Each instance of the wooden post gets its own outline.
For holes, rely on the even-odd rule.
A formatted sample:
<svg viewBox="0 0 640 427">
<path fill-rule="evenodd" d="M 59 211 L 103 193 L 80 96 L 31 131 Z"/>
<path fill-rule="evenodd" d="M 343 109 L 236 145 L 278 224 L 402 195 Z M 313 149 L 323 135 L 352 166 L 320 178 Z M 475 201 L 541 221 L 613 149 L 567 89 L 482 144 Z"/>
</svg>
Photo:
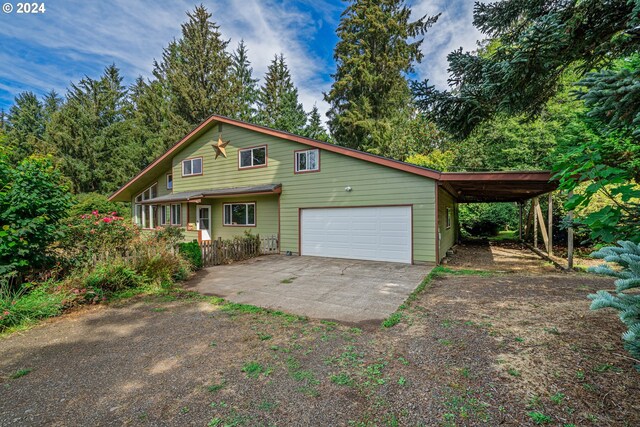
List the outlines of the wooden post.
<svg viewBox="0 0 640 427">
<path fill-rule="evenodd" d="M 518 202 L 519 208 L 519 240 L 522 241 L 523 239 L 522 233 L 523 229 L 523 202 Z"/>
<path fill-rule="evenodd" d="M 535 212 L 535 208 L 538 204 L 538 199 L 536 196 L 532 201 L 532 206 L 531 208 L 534 213 L 533 217 L 534 225 L 533 234 L 534 232 L 534 246 L 537 250 L 538 246 L 538 237 L 537 224 L 538 224 L 537 220 L 537 216 Z"/>
<path fill-rule="evenodd" d="M 568 234 L 567 249 L 568 254 L 567 255 L 568 269 L 573 269 L 574 241 L 574 231 L 572 226 L 570 226 L 567 231 Z M 573 221 L 574 214 L 573 211 L 569 211 L 568 216 L 570 223 Z M 571 190 L 568 194 L 569 198 L 573 197 L 573 193 Z"/>
<path fill-rule="evenodd" d="M 551 191 L 548 195 L 548 255 L 551 256 L 553 255 L 553 238 L 552 234 L 553 214 L 553 208 L 552 195 Z"/>
<path fill-rule="evenodd" d="M 539 222 L 539 226 L 546 250 L 549 252 L 549 240 L 547 230 L 545 224 L 545 219 L 542 213 L 539 202 L 539 198 L 536 198 L 535 211 L 535 215 Z"/>
</svg>

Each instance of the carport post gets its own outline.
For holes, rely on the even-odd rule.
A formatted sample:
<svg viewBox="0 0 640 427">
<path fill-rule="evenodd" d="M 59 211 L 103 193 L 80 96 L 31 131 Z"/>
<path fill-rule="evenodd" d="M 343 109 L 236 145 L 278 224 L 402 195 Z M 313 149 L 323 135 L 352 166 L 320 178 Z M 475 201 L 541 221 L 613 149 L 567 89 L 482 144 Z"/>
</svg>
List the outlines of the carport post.
<svg viewBox="0 0 640 427">
<path fill-rule="evenodd" d="M 571 225 L 568 227 L 567 234 L 568 234 L 567 249 L 568 254 L 567 255 L 568 269 L 573 269 L 574 242 L 574 231 Z M 569 223 L 572 224 L 574 214 L 573 211 L 569 211 L 568 215 Z M 568 196 L 570 199 L 573 195 L 573 192 L 569 191 Z"/>
<path fill-rule="evenodd" d="M 522 241 L 523 239 L 522 233 L 523 225 L 523 202 L 521 201 L 518 202 L 519 208 L 519 240 Z"/>
<path fill-rule="evenodd" d="M 537 250 L 538 246 L 538 227 L 537 216 L 535 212 L 534 210 L 534 213 L 533 217 L 534 223 L 534 231 L 533 229 L 534 237 L 534 246 Z M 534 197 L 532 201 L 532 209 L 533 211 L 537 205 L 538 203 L 538 198 Z"/>
<path fill-rule="evenodd" d="M 552 195 L 551 191 L 548 195 L 548 255 L 551 256 L 553 255 L 552 237 L 552 233 L 553 215 L 552 208 L 553 204 L 552 199 Z"/>
</svg>

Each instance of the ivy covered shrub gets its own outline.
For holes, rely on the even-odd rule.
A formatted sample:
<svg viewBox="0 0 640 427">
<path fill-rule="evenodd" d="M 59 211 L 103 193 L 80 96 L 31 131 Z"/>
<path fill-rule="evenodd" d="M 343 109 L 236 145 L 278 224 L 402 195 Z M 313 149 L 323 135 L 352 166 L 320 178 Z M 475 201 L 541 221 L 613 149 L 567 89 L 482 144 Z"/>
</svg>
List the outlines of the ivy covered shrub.
<svg viewBox="0 0 640 427">
<path fill-rule="evenodd" d="M 69 210 L 67 215 L 71 218 L 79 217 L 84 214 L 88 214 L 95 211 L 104 212 L 115 212 L 116 216 L 126 217 L 130 216 L 130 209 L 127 203 L 113 202 L 109 201 L 107 197 L 98 193 L 82 193 L 75 196 L 73 205 Z"/>
<path fill-rule="evenodd" d="M 616 294 L 601 290 L 595 294 L 591 294 L 587 297 L 592 300 L 591 309 L 613 308 L 619 312 L 620 320 L 629 328 L 623 335 L 624 347 L 636 360 L 640 360 L 640 292 L 640 244 L 629 241 L 619 241 L 617 247 L 605 247 L 593 253 L 592 257 L 603 259 L 608 262 L 617 264 L 618 268 L 611 268 L 611 266 L 605 265 L 590 268 L 591 272 L 615 277 Z M 640 363 L 636 367 L 640 372 Z"/>
</svg>

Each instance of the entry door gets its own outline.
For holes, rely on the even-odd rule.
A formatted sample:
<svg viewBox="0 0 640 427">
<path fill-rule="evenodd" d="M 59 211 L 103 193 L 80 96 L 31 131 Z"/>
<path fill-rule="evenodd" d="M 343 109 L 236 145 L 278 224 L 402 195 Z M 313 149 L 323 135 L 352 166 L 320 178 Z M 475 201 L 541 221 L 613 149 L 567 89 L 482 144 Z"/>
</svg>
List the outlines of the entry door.
<svg viewBox="0 0 640 427">
<path fill-rule="evenodd" d="M 301 251 L 302 255 L 411 263 L 412 259 L 412 219 L 411 206 L 383 206 L 373 207 L 301 209 Z"/>
<path fill-rule="evenodd" d="M 211 206 L 207 205 L 198 205 L 196 211 L 197 209 L 197 229 L 201 231 L 201 238 L 203 241 L 207 240 L 211 240 Z"/>
</svg>

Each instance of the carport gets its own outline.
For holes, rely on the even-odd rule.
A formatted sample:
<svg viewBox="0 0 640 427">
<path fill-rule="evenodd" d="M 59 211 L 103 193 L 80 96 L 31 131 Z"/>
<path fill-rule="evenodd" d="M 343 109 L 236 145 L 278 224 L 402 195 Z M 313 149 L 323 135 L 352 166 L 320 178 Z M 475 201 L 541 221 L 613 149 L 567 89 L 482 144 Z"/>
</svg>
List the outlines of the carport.
<svg viewBox="0 0 640 427">
<path fill-rule="evenodd" d="M 519 239 L 535 252 L 542 256 L 551 258 L 553 254 L 552 228 L 553 208 L 552 194 L 558 187 L 558 182 L 552 179 L 552 174 L 548 171 L 504 171 L 500 172 L 454 172 L 442 173 L 439 183 L 442 189 L 448 193 L 459 203 L 477 203 L 510 202 L 518 203 L 519 209 L 519 220 L 518 235 Z M 573 267 L 573 230 L 568 228 L 568 269 Z M 546 219 L 540 206 L 540 197 L 545 195 L 549 198 Z M 538 238 L 541 234 L 546 250 L 546 255 L 538 250 Z M 533 246 L 528 243 L 529 239 L 533 239 Z"/>
</svg>

